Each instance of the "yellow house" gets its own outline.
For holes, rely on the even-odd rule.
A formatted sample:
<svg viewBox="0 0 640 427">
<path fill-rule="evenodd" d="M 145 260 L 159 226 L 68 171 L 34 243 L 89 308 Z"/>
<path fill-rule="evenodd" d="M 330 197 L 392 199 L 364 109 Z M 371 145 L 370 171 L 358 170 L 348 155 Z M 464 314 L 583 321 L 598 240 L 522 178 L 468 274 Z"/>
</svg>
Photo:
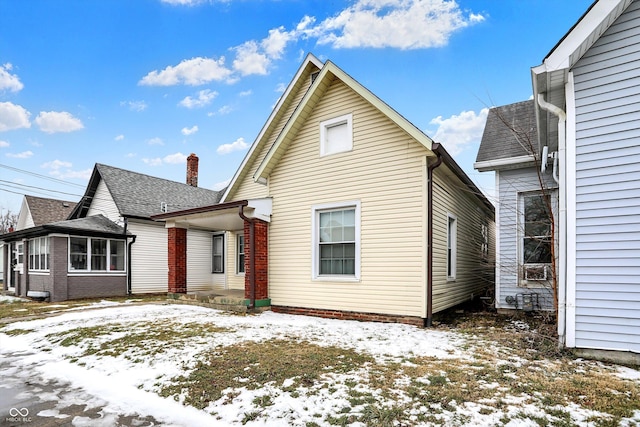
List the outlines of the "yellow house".
<svg viewBox="0 0 640 427">
<path fill-rule="evenodd" d="M 212 232 L 210 289 L 244 289 L 249 307 L 270 306 L 273 311 L 353 319 L 396 321 L 429 326 L 432 314 L 468 300 L 493 284 L 494 208 L 443 148 L 333 63 L 308 55 L 272 112 L 218 204 L 154 217 L 165 222 L 169 235 L 169 292 L 188 293 L 187 278 L 191 273 L 185 260 L 197 254 L 189 253 L 185 230 L 195 228 Z"/>
</svg>

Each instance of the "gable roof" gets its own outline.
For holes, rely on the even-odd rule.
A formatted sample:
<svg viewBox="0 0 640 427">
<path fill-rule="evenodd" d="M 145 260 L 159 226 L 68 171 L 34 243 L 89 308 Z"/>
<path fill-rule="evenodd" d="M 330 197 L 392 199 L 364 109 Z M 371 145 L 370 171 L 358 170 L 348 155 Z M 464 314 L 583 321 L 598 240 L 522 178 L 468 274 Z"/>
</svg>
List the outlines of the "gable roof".
<svg viewBox="0 0 640 427">
<path fill-rule="evenodd" d="M 533 156 L 539 154 L 534 100 L 529 100 L 498 107 L 492 107 L 489 111 L 474 167 L 480 171 L 493 170 L 516 165 L 521 168 L 524 163 L 529 163 L 533 161 Z"/>
<path fill-rule="evenodd" d="M 223 191 L 215 191 L 161 178 L 155 177 L 102 164 L 96 164 L 85 193 L 83 197 L 74 210 L 70 218 L 78 218 L 85 217 L 96 193 L 98 185 L 101 180 L 105 183 L 121 216 L 126 217 L 147 219 L 156 214 L 163 213 L 162 206 L 166 204 L 168 212 L 181 210 L 218 203 Z"/>
<path fill-rule="evenodd" d="M 330 61 L 327 61 L 322 68 L 320 73 L 303 98 L 258 167 L 253 177 L 256 182 L 263 182 L 267 178 L 290 144 L 295 137 L 299 128 L 328 89 L 333 81 L 337 78 L 384 114 L 397 125 L 428 149 L 431 150 L 433 142 L 430 138 L 414 125 L 362 85 Z"/>
<path fill-rule="evenodd" d="M 25 195 L 25 199 L 27 203 L 34 225 L 37 226 L 67 219 L 70 214 L 76 206 L 76 202 L 65 201 L 56 199 L 44 198 L 29 195 Z"/>
<path fill-rule="evenodd" d="M 306 76 L 314 72 L 319 72 L 324 64 L 310 52 L 299 68 L 283 94 L 279 99 L 261 130 L 248 151 L 239 167 L 231 180 L 229 185 L 220 200 L 225 202 L 229 196 L 237 187 L 248 172 L 248 165 L 251 165 L 256 156 L 261 152 L 260 148 L 264 145 L 269 137 L 275 130 L 276 125 L 283 116 L 294 100 L 299 90 L 306 82 Z"/>
</svg>

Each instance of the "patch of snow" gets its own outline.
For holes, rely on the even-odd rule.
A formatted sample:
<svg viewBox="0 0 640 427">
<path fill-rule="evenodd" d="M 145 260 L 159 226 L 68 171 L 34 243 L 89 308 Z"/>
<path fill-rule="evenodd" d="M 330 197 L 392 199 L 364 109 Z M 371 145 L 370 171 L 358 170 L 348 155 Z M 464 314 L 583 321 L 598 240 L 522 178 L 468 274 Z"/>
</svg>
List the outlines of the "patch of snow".
<svg viewBox="0 0 640 427">
<path fill-rule="evenodd" d="M 8 295 L 0 295 L 0 302 L 10 303 L 17 302 L 28 302 L 31 300 L 27 299 Z"/>
<path fill-rule="evenodd" d="M 616 375 L 621 378 L 625 379 L 634 380 L 640 380 L 640 370 L 638 370 L 623 366 L 617 366 L 617 370 Z"/>
</svg>

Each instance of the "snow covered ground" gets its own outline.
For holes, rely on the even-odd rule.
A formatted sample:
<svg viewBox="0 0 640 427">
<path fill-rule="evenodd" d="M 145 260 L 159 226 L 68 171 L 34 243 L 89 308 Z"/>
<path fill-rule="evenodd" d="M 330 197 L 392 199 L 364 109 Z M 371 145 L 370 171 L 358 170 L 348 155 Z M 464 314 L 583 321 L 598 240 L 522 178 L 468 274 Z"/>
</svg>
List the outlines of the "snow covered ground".
<svg viewBox="0 0 640 427">
<path fill-rule="evenodd" d="M 267 383 L 260 391 L 239 387 L 231 399 L 213 403 L 203 410 L 184 405 L 172 397 L 161 397 L 157 391 L 194 366 L 206 352 L 241 342 L 262 342 L 273 339 L 292 340 L 323 346 L 336 346 L 369 355 L 379 364 L 404 363 L 413 357 L 431 357 L 441 360 L 474 362 L 474 350 L 486 343 L 475 343 L 471 336 L 444 330 L 418 328 L 406 325 L 334 320 L 285 315 L 268 312 L 253 316 L 238 316 L 196 306 L 154 304 L 142 305 L 105 303 L 88 310 L 77 310 L 41 319 L 11 323 L 0 329 L 0 377 L 0 396 L 16 392 L 12 402 L 53 402 L 48 409 L 30 410 L 30 427 L 55 419 L 75 426 L 150 425 L 179 426 L 240 425 L 328 425 L 349 398 L 338 375 L 328 376 L 325 381 L 336 381 L 335 387 L 325 387 L 310 394 L 300 389 L 294 394 L 282 391 L 292 382 L 277 384 Z M 528 413 L 538 416 L 545 409 L 534 404 L 525 396 L 514 394 L 496 411 L 483 410 L 477 403 L 454 403 L 430 422 L 415 418 L 415 425 L 485 425 L 538 426 L 536 422 L 521 415 Z M 150 342 L 144 346 L 113 356 L 98 352 L 87 355 L 87 349 L 104 344 L 151 326 L 158 329 L 179 330 L 199 325 L 219 328 L 219 332 L 177 339 L 167 344 Z M 588 425 L 598 413 L 575 405 L 563 409 L 570 412 L 574 425 Z M 113 332 L 75 341 L 68 333 L 79 328 L 88 330 L 112 324 Z M 247 418 L 256 399 L 266 394 L 273 398 L 268 407 L 255 417 Z M 628 368 L 621 368 L 611 373 L 640 384 L 640 371 Z M 623 419 L 623 425 L 640 425 L 640 402 L 639 409 L 631 418 Z M 71 405 L 82 405 L 83 411 L 74 415 L 67 410 Z M 99 419 L 82 414 L 92 409 Z M 0 412 L 0 424 L 10 416 Z M 500 384 L 478 384 L 489 389 Z M 376 393 L 365 385 L 361 385 L 366 392 Z M 24 384 L 39 385 L 25 389 Z M 392 404 L 381 398 L 383 404 Z"/>
</svg>

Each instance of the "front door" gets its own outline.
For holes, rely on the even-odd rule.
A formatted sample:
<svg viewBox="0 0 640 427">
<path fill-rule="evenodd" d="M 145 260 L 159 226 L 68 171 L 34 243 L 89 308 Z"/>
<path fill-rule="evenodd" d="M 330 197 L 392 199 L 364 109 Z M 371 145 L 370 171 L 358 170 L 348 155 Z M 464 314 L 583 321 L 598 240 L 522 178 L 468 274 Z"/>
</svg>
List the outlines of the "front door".
<svg viewBox="0 0 640 427">
<path fill-rule="evenodd" d="M 20 242 L 16 243 L 11 243 L 11 257 L 10 261 L 11 265 L 8 276 L 9 280 L 7 291 L 15 292 L 15 287 L 19 280 L 20 275 L 23 274 L 24 252 L 24 247 L 23 243 Z"/>
</svg>

